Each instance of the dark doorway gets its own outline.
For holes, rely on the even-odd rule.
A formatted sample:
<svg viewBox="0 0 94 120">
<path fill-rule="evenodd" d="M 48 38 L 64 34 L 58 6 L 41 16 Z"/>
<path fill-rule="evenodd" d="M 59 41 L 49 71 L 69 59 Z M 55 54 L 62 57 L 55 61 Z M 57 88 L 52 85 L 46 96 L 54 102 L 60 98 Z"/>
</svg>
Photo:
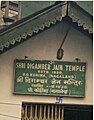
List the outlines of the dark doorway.
<svg viewBox="0 0 94 120">
<path fill-rule="evenodd" d="M 64 109 L 64 120 L 93 120 L 93 106 L 81 106 L 79 105 L 80 106 L 73 105 L 69 106 L 71 105 L 67 106 L 65 106 Z"/>
</svg>

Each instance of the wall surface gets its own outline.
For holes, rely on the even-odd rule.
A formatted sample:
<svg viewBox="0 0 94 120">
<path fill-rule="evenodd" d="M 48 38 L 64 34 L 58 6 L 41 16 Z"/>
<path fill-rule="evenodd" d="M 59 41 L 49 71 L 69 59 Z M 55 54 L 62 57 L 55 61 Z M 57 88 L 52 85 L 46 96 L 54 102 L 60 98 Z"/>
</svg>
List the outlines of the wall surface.
<svg viewBox="0 0 94 120">
<path fill-rule="evenodd" d="M 27 16 L 35 13 L 49 6 L 54 4 L 56 2 L 54 1 L 36 1 L 38 2 L 34 1 L 27 1 L 29 2 L 25 1 L 21 1 L 21 18 L 27 17 Z"/>
<path fill-rule="evenodd" d="M 0 56 L 0 120 L 16 120 L 20 118 L 21 116 L 21 106 L 22 102 L 37 102 L 50 103 L 54 103 L 56 102 L 56 98 L 55 97 L 43 96 L 22 95 L 14 95 L 13 93 L 13 89 L 14 85 L 13 84 L 14 80 L 13 73 L 13 67 L 14 59 L 19 58 L 17 59 L 22 59 L 25 57 L 23 56 L 28 56 L 29 59 L 42 60 L 57 60 L 56 58 L 56 54 L 58 49 L 60 46 L 65 34 L 68 27 L 68 25 L 63 23 L 60 23 L 56 25 L 33 37 L 27 41 L 16 47 L 8 51 L 1 55 Z M 63 104 L 83 104 L 92 105 L 93 103 L 93 99 L 92 95 L 93 89 L 93 81 L 92 74 L 93 76 L 92 70 L 93 65 L 92 56 L 93 58 L 92 51 L 92 40 L 79 31 L 73 28 L 72 27 L 69 33 L 63 46 L 64 52 L 64 56 L 62 60 L 60 61 L 74 61 L 77 57 L 81 59 L 81 62 L 85 62 L 87 63 L 86 76 L 85 94 L 85 98 L 70 98 L 64 97 L 62 98 L 63 102 Z M 16 118 L 14 118 L 10 116 L 14 116 Z M 5 115 L 7 116 L 2 116 Z"/>
</svg>

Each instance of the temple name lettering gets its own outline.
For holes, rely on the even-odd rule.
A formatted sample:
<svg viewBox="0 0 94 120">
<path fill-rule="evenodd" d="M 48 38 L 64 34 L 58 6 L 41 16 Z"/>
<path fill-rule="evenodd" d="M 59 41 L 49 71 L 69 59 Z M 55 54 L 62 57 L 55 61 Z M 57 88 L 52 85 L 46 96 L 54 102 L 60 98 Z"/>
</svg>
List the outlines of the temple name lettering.
<svg viewBox="0 0 94 120">
<path fill-rule="evenodd" d="M 76 66 L 72 65 L 65 65 L 65 70 L 68 71 L 78 71 L 82 72 L 80 71 L 85 72 L 85 66 L 81 66 L 75 65 Z"/>
</svg>

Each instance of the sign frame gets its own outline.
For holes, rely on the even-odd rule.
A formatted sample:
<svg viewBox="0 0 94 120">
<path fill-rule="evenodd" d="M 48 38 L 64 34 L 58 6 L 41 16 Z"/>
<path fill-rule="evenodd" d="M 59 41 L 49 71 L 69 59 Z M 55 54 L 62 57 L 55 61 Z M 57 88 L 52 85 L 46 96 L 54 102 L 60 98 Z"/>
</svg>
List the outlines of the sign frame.
<svg viewBox="0 0 94 120">
<path fill-rule="evenodd" d="M 15 59 L 14 62 L 14 92 L 13 93 L 17 95 L 29 95 L 42 96 L 52 96 L 59 97 L 57 96 L 64 97 L 75 97 L 84 98 L 85 96 L 85 89 L 86 77 L 85 79 L 86 73 L 86 63 L 84 62 L 73 62 L 65 61 L 61 61 L 47 60 L 34 60 L 30 59 L 32 60 L 26 59 Z M 34 93 L 28 92 L 20 92 L 22 91 L 17 92 L 17 89 L 15 89 L 16 73 L 15 75 L 16 71 L 16 62 L 18 61 L 22 62 L 20 61 L 26 61 L 24 62 L 29 61 L 29 62 L 32 61 L 33 62 L 34 61 L 38 62 L 36 61 L 40 62 L 39 61 L 43 62 L 47 61 L 45 62 L 52 62 L 53 65 L 53 62 L 62 63 L 69 63 L 73 64 L 71 63 L 76 64 L 80 64 L 78 65 L 83 64 L 85 65 L 84 78 L 83 92 L 83 95 L 78 95 L 74 94 L 76 95 L 68 94 L 64 95 L 66 94 L 57 94 L 47 93 L 49 94 L 41 93 L 42 92 L 38 93 L 32 92 Z"/>
</svg>

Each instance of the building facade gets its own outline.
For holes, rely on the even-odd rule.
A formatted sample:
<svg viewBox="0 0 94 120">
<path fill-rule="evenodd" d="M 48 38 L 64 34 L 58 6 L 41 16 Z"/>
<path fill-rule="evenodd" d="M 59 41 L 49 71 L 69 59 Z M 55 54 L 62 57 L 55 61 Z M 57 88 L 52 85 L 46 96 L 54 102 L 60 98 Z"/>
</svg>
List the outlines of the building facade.
<svg viewBox="0 0 94 120">
<path fill-rule="evenodd" d="M 44 8 L 38 12 L 28 16 L 3 29 L 1 29 L 0 34 L 0 92 L 0 120 L 15 120 L 19 119 L 24 120 L 82 120 L 80 119 L 87 120 L 92 120 L 93 118 L 92 114 L 93 98 L 93 42 L 92 35 L 93 33 L 92 28 L 93 24 L 92 20 L 92 16 L 82 8 L 77 3 L 73 2 L 56 2 L 51 5 Z M 85 72 L 85 79 L 84 83 L 85 89 L 83 89 L 85 95 L 80 97 L 70 95 L 66 96 L 62 95 L 59 96 L 57 92 L 55 95 L 45 95 L 41 92 L 32 95 L 31 93 L 27 94 L 21 92 L 19 93 L 15 92 L 15 70 L 16 69 L 14 65 L 16 60 L 22 60 L 29 61 L 27 60 L 50 61 L 55 61 L 62 62 L 66 61 L 75 63 L 79 64 L 80 63 L 86 63 Z M 59 60 L 57 58 L 57 53 L 58 49 L 63 49 L 63 58 Z M 27 88 L 22 88 L 22 83 L 16 90 L 19 89 L 19 92 Z M 75 90 L 78 91 L 79 87 Z M 71 72 L 71 68 L 70 69 Z"/>
</svg>

